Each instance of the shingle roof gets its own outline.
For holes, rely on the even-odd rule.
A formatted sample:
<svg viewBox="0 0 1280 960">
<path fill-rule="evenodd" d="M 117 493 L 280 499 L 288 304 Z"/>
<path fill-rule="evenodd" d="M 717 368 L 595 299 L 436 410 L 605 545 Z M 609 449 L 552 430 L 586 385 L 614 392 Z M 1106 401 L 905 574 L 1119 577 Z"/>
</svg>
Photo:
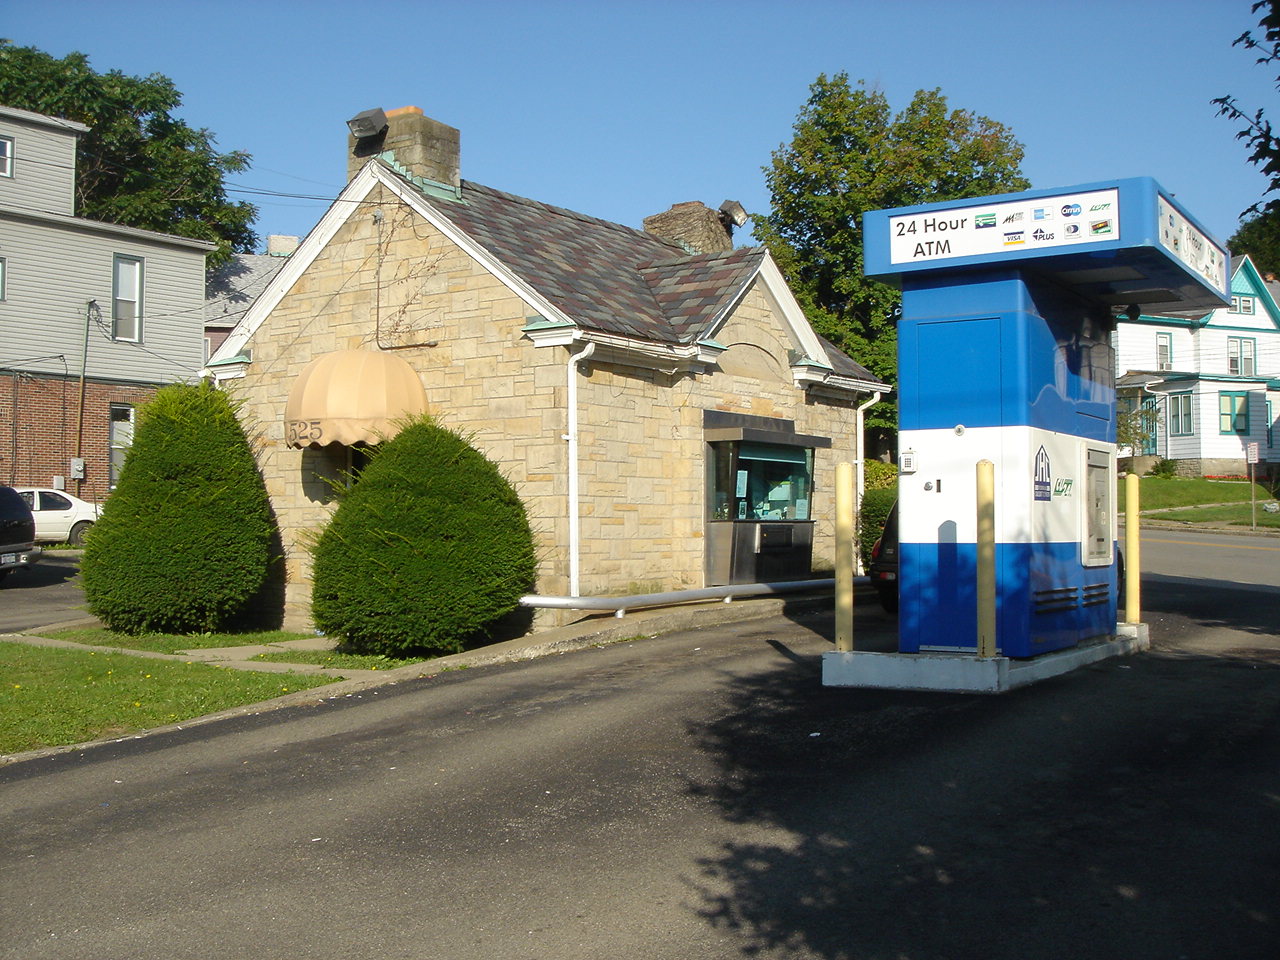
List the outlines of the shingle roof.
<svg viewBox="0 0 1280 960">
<path fill-rule="evenodd" d="M 684 342 L 700 333 L 700 324 L 713 317 L 718 306 L 737 293 L 746 276 L 753 273 L 764 251 L 751 248 L 725 255 L 688 255 L 682 248 L 645 232 L 517 196 L 468 181 L 462 181 L 462 203 L 425 198 L 440 213 L 496 257 L 573 320 L 585 328 L 666 343 Z"/>
<path fill-rule="evenodd" d="M 232 327 L 237 323 L 287 261 L 287 257 L 243 254 L 235 257 L 209 276 L 206 282 L 206 296 L 204 310 L 205 325 Z"/>
<path fill-rule="evenodd" d="M 835 345 L 821 335 L 817 335 L 827 354 L 832 367 L 836 374 L 863 381 L 877 382 L 879 378 L 864 367 L 849 357 Z"/>
<path fill-rule="evenodd" d="M 392 167 L 386 167 L 416 190 L 423 201 L 480 245 L 582 328 L 669 344 L 687 344 L 709 336 L 712 326 L 738 301 L 767 255 L 763 247 L 744 247 L 718 253 L 691 255 L 680 246 L 643 231 L 518 196 L 465 180 L 461 181 L 461 202 L 445 200 L 424 191 Z M 822 342 L 835 373 L 874 383 L 878 379 L 829 342 Z"/>
</svg>

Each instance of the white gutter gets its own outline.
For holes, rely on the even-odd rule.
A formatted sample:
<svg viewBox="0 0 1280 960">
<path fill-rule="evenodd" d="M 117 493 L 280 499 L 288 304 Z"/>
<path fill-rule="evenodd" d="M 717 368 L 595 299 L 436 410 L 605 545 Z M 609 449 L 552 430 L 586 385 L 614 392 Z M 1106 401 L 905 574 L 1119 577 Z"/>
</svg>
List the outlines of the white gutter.
<svg viewBox="0 0 1280 960">
<path fill-rule="evenodd" d="M 589 341 L 582 350 L 570 355 L 566 364 L 567 388 L 567 433 L 561 438 L 568 441 L 567 456 L 569 547 L 569 576 L 570 594 L 574 597 L 580 596 L 580 511 L 578 432 L 578 385 L 579 365 L 593 355 L 596 344 Z"/>
<path fill-rule="evenodd" d="M 865 469 L 864 465 L 865 455 L 864 412 L 872 405 L 879 401 L 884 394 L 878 391 L 873 391 L 872 396 L 855 410 L 855 500 L 854 505 L 855 517 L 860 517 L 860 509 L 865 490 Z M 861 550 L 853 550 L 855 572 L 861 575 L 866 572 L 862 570 Z"/>
<path fill-rule="evenodd" d="M 835 582 L 833 578 L 807 580 L 731 585 L 616 597 L 547 596 L 527 595 L 520 598 L 520 606 L 536 608 L 590 610 L 612 610 L 619 619 L 629 610 L 648 607 L 674 605 L 692 601 L 717 599 L 730 603 L 735 597 L 808 591 L 833 591 Z M 856 583 L 870 584 L 869 577 L 858 577 Z"/>
</svg>

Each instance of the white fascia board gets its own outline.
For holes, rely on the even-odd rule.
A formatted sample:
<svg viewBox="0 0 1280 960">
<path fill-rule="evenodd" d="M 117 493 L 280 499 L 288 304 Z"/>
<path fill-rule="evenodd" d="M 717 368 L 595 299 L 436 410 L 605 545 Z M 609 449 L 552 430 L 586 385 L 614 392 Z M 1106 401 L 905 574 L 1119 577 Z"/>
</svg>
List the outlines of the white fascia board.
<svg viewBox="0 0 1280 960">
<path fill-rule="evenodd" d="M 446 217 L 442 215 L 417 191 L 376 161 L 371 161 L 364 169 L 373 168 L 375 178 L 488 271 L 543 318 L 576 326 L 575 322 L 561 310 L 545 298 L 533 287 Z"/>
<path fill-rule="evenodd" d="M 372 172 L 376 165 L 371 161 L 365 165 L 333 202 L 321 219 L 251 306 L 209 360 L 210 364 L 235 357 L 240 354 L 266 318 L 277 306 L 287 292 L 321 253 L 336 233 L 358 210 L 377 182 Z"/>
<path fill-rule="evenodd" d="M 860 380 L 831 373 L 825 375 L 811 368 L 803 368 L 792 367 L 794 384 L 812 395 L 827 395 L 847 399 L 866 394 L 879 394 L 883 399 L 894 391 L 885 384 Z"/>
<path fill-rule="evenodd" d="M 804 314 L 772 256 L 767 250 L 756 275 L 763 281 L 765 291 L 772 300 L 777 311 L 806 356 L 815 360 L 829 360 L 825 350 Z"/>
</svg>

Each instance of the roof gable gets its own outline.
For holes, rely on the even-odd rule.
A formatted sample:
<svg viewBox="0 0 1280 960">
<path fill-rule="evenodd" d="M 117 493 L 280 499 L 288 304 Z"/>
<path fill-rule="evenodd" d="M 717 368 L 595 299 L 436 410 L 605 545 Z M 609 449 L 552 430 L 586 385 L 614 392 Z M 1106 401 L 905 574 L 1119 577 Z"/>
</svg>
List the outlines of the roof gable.
<svg viewBox="0 0 1280 960">
<path fill-rule="evenodd" d="M 462 180 L 459 200 L 432 193 L 378 158 L 365 165 L 264 291 L 210 362 L 216 362 L 237 356 L 269 313 L 376 186 L 385 186 L 531 306 L 533 323 L 569 331 L 572 339 L 593 333 L 682 350 L 709 340 L 755 280 L 760 277 L 806 362 L 829 376 L 885 386 L 814 333 L 765 249 L 753 246 L 714 254 L 688 255 L 680 247 L 644 232 Z"/>
</svg>

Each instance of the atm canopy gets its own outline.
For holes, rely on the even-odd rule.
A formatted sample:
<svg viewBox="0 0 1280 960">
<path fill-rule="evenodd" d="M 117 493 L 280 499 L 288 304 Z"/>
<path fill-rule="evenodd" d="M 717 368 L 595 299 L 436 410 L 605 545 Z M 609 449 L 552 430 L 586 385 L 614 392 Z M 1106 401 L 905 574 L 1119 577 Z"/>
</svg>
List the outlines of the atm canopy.
<svg viewBox="0 0 1280 960">
<path fill-rule="evenodd" d="M 1204 312 L 1229 304 L 1228 253 L 1151 178 L 1135 178 L 1056 189 L 1030 191 L 869 212 L 864 216 L 865 274 L 898 286 L 918 275 L 1015 269 L 1053 279 L 1083 297 L 1112 308 L 1140 307 L 1165 313 Z"/>
</svg>

